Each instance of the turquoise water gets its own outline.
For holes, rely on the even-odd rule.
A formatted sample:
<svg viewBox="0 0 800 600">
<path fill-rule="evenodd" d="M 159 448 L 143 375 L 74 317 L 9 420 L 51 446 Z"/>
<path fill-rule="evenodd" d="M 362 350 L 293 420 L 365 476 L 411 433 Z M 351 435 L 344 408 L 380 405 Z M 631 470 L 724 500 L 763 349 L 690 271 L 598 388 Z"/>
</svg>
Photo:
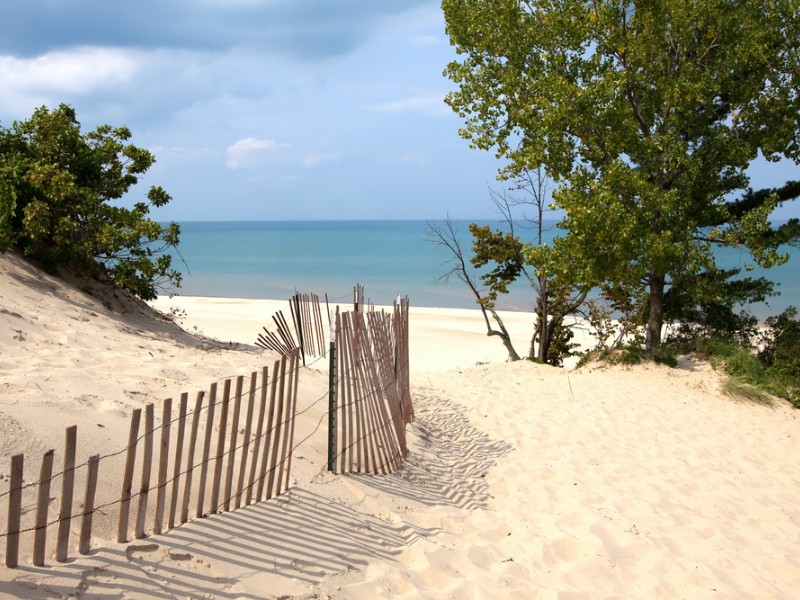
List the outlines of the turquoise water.
<svg viewBox="0 0 800 600">
<path fill-rule="evenodd" d="M 281 222 L 183 222 L 180 251 L 186 265 L 176 256 L 175 264 L 183 274 L 183 283 L 178 294 L 195 296 L 287 299 L 296 291 L 327 295 L 331 301 L 344 302 L 352 299 L 354 284 L 365 285 L 367 297 L 377 304 L 390 304 L 397 295 L 408 295 L 413 305 L 454 308 L 472 308 L 477 305 L 465 284 L 453 277 L 447 285 L 435 281 L 449 270 L 450 252 L 427 241 L 426 221 L 287 221 Z M 770 306 L 757 305 L 750 308 L 759 317 L 778 313 L 789 305 L 800 306 L 800 251 L 791 248 L 792 256 L 788 264 L 765 273 L 782 293 L 770 301 Z M 512 310 L 529 310 L 533 301 L 532 290 L 520 281 L 502 301 L 500 308 Z M 727 250 L 718 257 L 723 266 L 744 266 L 747 257 L 738 251 Z M 468 221 L 454 221 L 465 252 L 469 253 L 471 239 L 467 227 Z M 501 228 L 501 222 L 480 222 Z"/>
</svg>

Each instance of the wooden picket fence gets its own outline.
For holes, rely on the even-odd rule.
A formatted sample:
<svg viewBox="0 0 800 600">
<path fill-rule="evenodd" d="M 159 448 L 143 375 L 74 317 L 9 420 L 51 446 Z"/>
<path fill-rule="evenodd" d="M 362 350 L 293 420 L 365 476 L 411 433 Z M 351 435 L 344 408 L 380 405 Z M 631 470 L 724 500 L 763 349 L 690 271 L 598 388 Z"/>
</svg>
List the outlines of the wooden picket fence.
<svg viewBox="0 0 800 600">
<path fill-rule="evenodd" d="M 63 470 L 53 476 L 54 450 L 44 453 L 37 482 L 23 482 L 24 454 L 12 456 L 9 489 L 0 498 L 8 497 L 8 516 L 5 537 L 7 567 L 17 567 L 21 535 L 33 533 L 33 565 L 45 565 L 47 537 L 57 523 L 54 559 L 63 563 L 68 558 L 71 521 L 81 518 L 78 553 L 89 554 L 94 516 L 108 516 L 110 507 L 118 507 L 115 536 L 119 542 L 144 538 L 150 532 L 157 535 L 197 517 L 233 510 L 274 497 L 289 489 L 301 356 L 325 356 L 325 323 L 330 327 L 330 309 L 324 320 L 318 295 L 297 295 L 291 301 L 294 335 L 282 314 L 272 317 L 279 332 L 259 335 L 259 345 L 280 352 L 270 379 L 267 367 L 252 374 L 245 392 L 245 376 L 224 380 L 219 400 L 217 382 L 196 394 L 193 410 L 189 410 L 187 392 L 181 395 L 175 419 L 171 398 L 163 402 L 158 426 L 153 403 L 132 412 L 128 443 L 122 451 L 104 456 L 95 455 L 76 467 L 77 427 L 67 428 Z M 409 381 L 409 299 L 397 301 L 392 312 L 379 311 L 363 298 L 363 287 L 355 287 L 353 312 L 335 312 L 335 326 L 330 336 L 329 439 L 328 469 L 337 473 L 389 473 L 401 467 L 407 453 L 405 428 L 414 418 Z M 115 477 L 121 472 L 120 497 L 95 499 L 99 478 Z M 61 477 L 60 508 L 57 520 L 49 520 L 52 483 Z M 82 508 L 76 513 L 73 500 L 77 472 L 84 490 Z M 32 504 L 36 495 L 36 514 L 22 508 Z M 124 453 L 124 469 L 119 464 Z"/>
<path fill-rule="evenodd" d="M 307 356 L 326 357 L 326 328 L 330 330 L 330 311 L 326 294 L 325 300 L 327 319 L 323 318 L 320 297 L 315 294 L 304 294 L 296 293 L 289 302 L 293 329 L 289 325 L 287 320 L 282 311 L 275 313 L 272 318 L 277 331 L 271 331 L 266 327 L 262 327 L 262 332 L 257 335 L 256 345 L 266 349 L 275 351 L 283 355 L 288 355 L 299 348 L 305 366 Z"/>
<path fill-rule="evenodd" d="M 407 453 L 405 426 L 414 420 L 409 382 L 408 322 L 409 303 L 407 298 L 395 303 L 393 313 L 357 310 L 336 315 L 335 353 L 331 361 L 332 380 L 329 419 L 329 469 L 337 473 L 389 473 L 400 467 Z"/>
<path fill-rule="evenodd" d="M 270 380 L 267 366 L 251 374 L 248 393 L 244 391 L 245 376 L 237 377 L 232 395 L 233 379 L 224 380 L 221 400 L 217 399 L 218 385 L 213 383 L 207 396 L 205 390 L 197 393 L 193 411 L 188 411 L 188 393 L 181 394 L 177 419 L 173 419 L 171 399 L 164 400 L 160 424 L 156 427 L 154 403 L 144 407 L 144 434 L 139 436 L 143 409 L 133 411 L 119 498 L 95 504 L 98 477 L 115 477 L 120 469 L 101 469 L 101 464 L 111 463 L 114 455 L 90 457 L 86 463 L 76 468 L 77 426 L 67 428 L 63 472 L 53 475 L 54 450 L 44 453 L 38 482 L 23 483 L 24 454 L 17 454 L 11 458 L 11 476 L 8 494 L 8 512 L 4 563 L 11 568 L 18 567 L 21 535 L 33 533 L 33 565 L 45 565 L 47 537 L 51 526 L 58 525 L 54 556 L 59 563 L 68 559 L 71 521 L 81 517 L 78 553 L 89 554 L 94 514 L 118 504 L 117 541 L 128 541 L 132 507 L 136 502 L 133 535 L 137 538 L 146 538 L 148 517 L 152 518 L 152 534 L 158 534 L 187 522 L 192 514 L 196 517 L 231 510 L 280 495 L 289 488 L 299 379 L 299 350 L 275 362 Z M 76 513 L 73 505 L 74 485 L 77 470 L 85 466 L 87 470 L 82 508 Z M 48 521 L 52 482 L 61 477 L 60 510 L 57 520 Z M 23 524 L 23 498 L 24 494 L 36 496 L 36 509 L 32 524 Z M 141 445 L 141 477 L 137 492 L 133 494 L 135 467 Z M 155 506 L 148 509 L 151 491 L 155 494 Z M 151 473 L 157 470 L 155 483 L 151 484 Z M 172 436 L 173 425 L 178 427 L 173 441 Z M 193 499 L 195 510 L 190 510 Z"/>
</svg>

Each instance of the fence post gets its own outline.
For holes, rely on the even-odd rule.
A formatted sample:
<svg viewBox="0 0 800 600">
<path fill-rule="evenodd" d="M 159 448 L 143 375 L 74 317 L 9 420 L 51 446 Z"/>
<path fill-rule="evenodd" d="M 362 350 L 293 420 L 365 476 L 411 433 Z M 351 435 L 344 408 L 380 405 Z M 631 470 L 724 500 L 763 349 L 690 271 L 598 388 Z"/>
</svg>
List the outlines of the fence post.
<svg viewBox="0 0 800 600">
<path fill-rule="evenodd" d="M 336 422 L 335 418 L 336 404 L 336 345 L 335 343 L 336 333 L 332 331 L 329 352 L 329 401 L 328 424 L 328 471 L 334 472 L 335 454 L 335 430 Z M 338 311 L 337 313 L 337 323 L 338 321 Z"/>
<path fill-rule="evenodd" d="M 138 439 L 138 435 L 141 413 L 141 409 L 139 408 L 133 410 L 131 421 L 127 450 L 125 468 L 123 478 L 117 534 L 117 542 L 126 542 L 128 529 L 130 501 L 132 492 L 134 469 Z"/>
<path fill-rule="evenodd" d="M 79 552 L 84 555 L 89 553 L 90 549 L 91 535 L 94 509 L 94 505 L 100 458 L 100 455 L 94 455 L 89 458 L 84 505 L 79 543 Z"/>
<path fill-rule="evenodd" d="M 54 458 L 54 450 L 50 449 L 45 454 L 43 458 L 40 473 L 37 503 L 36 526 L 34 537 L 33 564 L 37 566 L 44 566 L 45 556 L 46 533 L 48 517 L 49 496 L 52 478 L 52 470 Z"/>
<path fill-rule="evenodd" d="M 181 473 L 181 464 L 184 438 L 187 410 L 188 392 L 183 392 L 180 398 L 177 440 L 172 482 L 172 491 L 168 521 L 168 529 L 172 529 L 175 525 L 177 509 L 177 503 L 179 491 L 179 484 Z"/>
<path fill-rule="evenodd" d="M 154 404 L 150 403 L 145 406 L 145 425 L 144 442 L 143 465 L 136 524 L 135 527 L 135 535 L 136 539 L 141 539 L 145 537 L 145 521 L 147 510 L 148 499 L 150 488 L 150 482 L 152 466 L 154 423 Z"/>
<path fill-rule="evenodd" d="M 169 459 L 169 447 L 171 428 L 171 416 L 172 402 L 171 398 L 166 398 L 162 406 L 161 432 L 159 456 L 159 463 L 156 504 L 153 533 L 158 534 L 162 533 L 164 516 L 166 503 L 166 495 L 167 475 Z"/>
<path fill-rule="evenodd" d="M 9 493 L 8 516 L 8 534 L 6 542 L 6 556 L 5 563 L 8 568 L 16 568 L 18 565 L 18 555 L 20 528 L 23 476 L 24 454 L 13 455 L 11 462 L 11 473 Z"/>
<path fill-rule="evenodd" d="M 62 484 L 62 494 L 56 550 L 56 560 L 60 562 L 66 562 L 68 554 L 69 537 L 72 512 L 76 447 L 77 443 L 77 426 L 72 425 L 66 431 L 65 457 Z"/>
</svg>

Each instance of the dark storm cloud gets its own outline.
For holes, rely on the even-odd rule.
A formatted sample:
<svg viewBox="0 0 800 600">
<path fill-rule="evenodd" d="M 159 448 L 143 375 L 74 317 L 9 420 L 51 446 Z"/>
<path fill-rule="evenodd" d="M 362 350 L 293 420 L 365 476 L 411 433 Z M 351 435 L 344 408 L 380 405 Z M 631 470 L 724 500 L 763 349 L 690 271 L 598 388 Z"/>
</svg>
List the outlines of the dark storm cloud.
<svg viewBox="0 0 800 600">
<path fill-rule="evenodd" d="M 112 0 L 27 0 L 4 7 L 0 27 L 0 54 L 30 57 L 56 50 L 81 46 L 156 47 L 214 51 L 237 47 L 249 47 L 272 53 L 310 60 L 347 53 L 367 38 L 377 21 L 432 2 L 427 0 L 145 0 L 138 2 L 120 2 Z"/>
</svg>

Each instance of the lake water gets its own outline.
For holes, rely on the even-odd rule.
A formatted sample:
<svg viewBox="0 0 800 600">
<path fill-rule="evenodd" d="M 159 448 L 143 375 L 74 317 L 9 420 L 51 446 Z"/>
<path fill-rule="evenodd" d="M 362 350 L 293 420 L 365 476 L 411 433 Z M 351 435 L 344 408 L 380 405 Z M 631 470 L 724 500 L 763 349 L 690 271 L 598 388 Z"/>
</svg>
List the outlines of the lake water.
<svg viewBox="0 0 800 600">
<path fill-rule="evenodd" d="M 399 295 L 409 295 L 412 305 L 451 308 L 475 308 L 475 301 L 465 284 L 453 277 L 447 285 L 436 281 L 451 268 L 448 262 L 452 256 L 449 251 L 429 242 L 426 221 L 284 221 L 280 222 L 183 222 L 179 251 L 185 263 L 177 256 L 173 264 L 183 273 L 183 283 L 177 293 L 190 296 L 288 299 L 296 291 L 327 295 L 332 302 L 346 302 L 352 299 L 354 284 L 365 285 L 367 297 L 377 304 L 389 304 Z M 790 248 L 792 257 L 787 264 L 764 273 L 771 280 L 776 282 L 781 295 L 770 300 L 770 306 L 757 305 L 750 308 L 759 317 L 780 312 L 789 305 L 800 306 L 800 251 Z M 500 308 L 511 310 L 531 310 L 533 291 L 520 281 L 499 304 Z M 723 266 L 744 266 L 747 256 L 737 251 L 727 250 L 717 256 Z M 471 237 L 467 228 L 468 221 L 454 221 L 465 252 L 469 254 Z M 500 228 L 503 222 L 480 222 Z"/>
</svg>

